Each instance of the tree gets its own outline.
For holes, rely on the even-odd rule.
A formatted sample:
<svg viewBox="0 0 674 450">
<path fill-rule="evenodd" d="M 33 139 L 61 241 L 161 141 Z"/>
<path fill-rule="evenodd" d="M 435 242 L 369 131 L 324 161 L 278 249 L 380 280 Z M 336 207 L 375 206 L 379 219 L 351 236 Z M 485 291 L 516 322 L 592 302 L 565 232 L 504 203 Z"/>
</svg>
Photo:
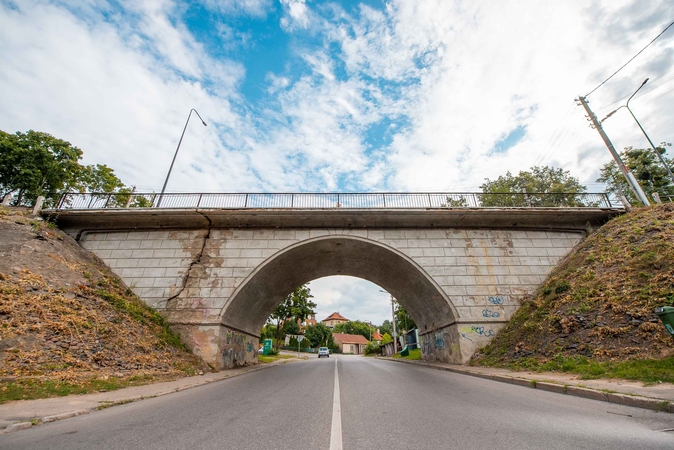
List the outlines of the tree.
<svg viewBox="0 0 674 450">
<path fill-rule="evenodd" d="M 392 336 L 388 333 L 384 333 L 381 342 L 381 344 L 387 344 L 393 341 L 393 340 Z"/>
<path fill-rule="evenodd" d="M 79 163 L 83 153 L 80 149 L 65 141 L 46 133 L 31 130 L 25 133 L 10 134 L 0 130 L 0 195 L 14 194 L 14 205 L 33 204 L 38 196 L 45 196 L 48 204 L 55 202 L 61 193 L 74 190 L 79 192 L 132 193 L 114 173 L 114 170 L 105 165 L 90 165 L 84 166 Z M 125 206 L 129 196 L 115 197 L 111 206 Z M 146 198 L 138 197 L 132 202 L 132 206 L 149 206 Z"/>
<path fill-rule="evenodd" d="M 652 149 L 636 149 L 627 146 L 620 154 L 622 161 L 632 173 L 648 197 L 652 198 L 652 194 L 656 192 L 662 196 L 674 196 L 674 185 L 666 170 L 655 154 Z M 632 204 L 641 204 L 640 200 L 633 193 L 614 160 L 602 167 L 599 178 L 595 181 L 607 184 L 607 190 L 617 195 L 624 195 Z M 674 159 L 665 157 L 665 147 L 672 145 L 664 142 L 657 149 L 670 168 L 674 167 Z"/>
<path fill-rule="evenodd" d="M 380 328 L 380 332 L 383 336 L 387 334 L 392 335 L 392 323 L 391 321 L 387 319 L 382 324 L 379 328 Z"/>
<path fill-rule="evenodd" d="M 369 324 L 365 322 L 359 321 L 350 321 L 348 322 L 336 324 L 332 332 L 357 335 L 361 335 L 370 341 L 371 334 L 375 332 L 374 328 Z"/>
<path fill-rule="evenodd" d="M 290 319 L 300 319 L 300 322 L 304 322 L 307 317 L 315 313 L 314 309 L 317 305 L 309 299 L 314 297 L 312 296 L 309 288 L 305 285 L 297 288 L 292 292 L 286 296 L 282 303 L 277 306 L 270 316 L 268 320 L 275 320 L 277 329 L 276 334 L 276 338 L 280 341 L 283 337 L 284 327 L 281 326 L 281 323 Z"/>
<path fill-rule="evenodd" d="M 528 171 L 520 171 L 518 175 L 514 176 L 509 172 L 493 181 L 488 179 L 480 187 L 484 193 L 480 197 L 482 206 L 495 207 L 525 207 L 529 206 L 540 207 L 569 206 L 579 206 L 583 204 L 582 199 L 576 194 L 586 192 L 586 187 L 580 184 L 578 180 L 570 175 L 569 171 L 548 167 L 535 166 Z"/>
<path fill-rule="evenodd" d="M 286 335 L 290 334 L 291 335 L 297 335 L 301 332 L 299 326 L 295 320 L 291 320 L 294 318 L 288 318 L 284 323 L 282 329 L 283 327 L 283 334 Z"/>
<path fill-rule="evenodd" d="M 306 318 L 315 313 L 316 304 L 310 300 L 313 296 L 309 288 L 305 284 L 295 289 L 290 295 L 291 299 L 290 308 L 290 314 L 301 323 L 305 322 Z"/>
<path fill-rule="evenodd" d="M 332 347 L 332 330 L 324 324 L 318 323 L 315 325 L 306 327 L 304 334 L 305 338 L 310 341 L 312 347 L 318 347 L 323 346 Z"/>
<path fill-rule="evenodd" d="M 395 305 L 396 305 L 395 312 L 395 316 L 397 331 L 401 334 L 406 331 L 416 328 L 416 324 L 415 323 L 407 311 L 396 300 Z"/>
<path fill-rule="evenodd" d="M 79 172 L 80 166 L 78 162 L 82 155 L 82 151 L 68 142 L 56 138 L 46 133 L 31 130 L 26 133 L 17 132 L 13 135 L 0 130 L 0 193 L 4 196 L 9 193 L 15 193 L 15 204 L 32 204 L 39 195 L 62 192 L 73 178 L 73 174 Z"/>
</svg>

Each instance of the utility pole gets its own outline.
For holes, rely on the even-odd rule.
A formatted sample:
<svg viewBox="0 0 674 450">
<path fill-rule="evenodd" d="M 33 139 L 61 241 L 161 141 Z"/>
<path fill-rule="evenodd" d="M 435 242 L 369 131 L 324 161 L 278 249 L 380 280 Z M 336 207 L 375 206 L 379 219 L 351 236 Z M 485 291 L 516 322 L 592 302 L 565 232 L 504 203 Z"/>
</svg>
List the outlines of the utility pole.
<svg viewBox="0 0 674 450">
<path fill-rule="evenodd" d="M 645 206 L 649 206 L 650 203 L 646 195 L 629 169 L 625 166 L 610 140 L 606 134 L 600 122 L 590 108 L 585 97 L 579 96 L 578 100 L 586 111 L 593 126 L 599 133 L 601 137 L 618 166 L 618 167 L 625 177 L 629 185 L 636 196 Z"/>
</svg>

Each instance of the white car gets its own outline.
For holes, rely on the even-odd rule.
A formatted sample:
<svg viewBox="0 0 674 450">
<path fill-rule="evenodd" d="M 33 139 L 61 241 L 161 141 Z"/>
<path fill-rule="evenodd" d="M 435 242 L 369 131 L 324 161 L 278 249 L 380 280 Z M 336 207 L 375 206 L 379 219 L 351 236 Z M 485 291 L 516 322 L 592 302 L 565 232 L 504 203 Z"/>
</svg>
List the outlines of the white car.
<svg viewBox="0 0 674 450">
<path fill-rule="evenodd" d="M 318 350 L 318 358 L 323 357 L 321 356 L 329 357 L 329 349 L 326 347 L 320 347 Z"/>
</svg>

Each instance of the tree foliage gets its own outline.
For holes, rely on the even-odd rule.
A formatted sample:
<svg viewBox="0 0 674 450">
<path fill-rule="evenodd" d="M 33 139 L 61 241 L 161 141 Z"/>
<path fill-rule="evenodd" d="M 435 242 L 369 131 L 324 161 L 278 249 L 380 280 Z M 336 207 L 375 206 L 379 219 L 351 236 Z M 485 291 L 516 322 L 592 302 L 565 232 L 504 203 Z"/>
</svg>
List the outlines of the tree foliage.
<svg viewBox="0 0 674 450">
<path fill-rule="evenodd" d="M 338 333 L 350 334 L 363 336 L 370 341 L 371 335 L 376 331 L 373 326 L 365 322 L 359 321 L 350 321 L 335 325 L 333 332 Z"/>
<path fill-rule="evenodd" d="M 481 196 L 481 202 L 483 206 L 494 207 L 525 207 L 529 206 L 540 207 L 569 206 L 580 206 L 582 202 L 580 197 L 575 194 L 586 192 L 586 187 L 580 184 L 577 178 L 572 177 L 568 171 L 558 168 L 534 166 L 528 171 L 520 171 L 518 175 L 514 176 L 509 172 L 495 180 L 486 179 L 485 183 L 480 186 L 483 192 Z"/>
<path fill-rule="evenodd" d="M 397 330 L 399 335 L 403 333 L 403 331 L 408 331 L 412 329 L 416 328 L 416 324 L 412 318 L 403 306 L 396 300 L 395 305 L 395 317 Z"/>
<path fill-rule="evenodd" d="M 59 194 L 69 191 L 90 192 L 130 192 L 115 174 L 114 170 L 104 165 L 82 165 L 78 162 L 82 157 L 83 151 L 66 141 L 43 132 L 29 131 L 25 133 L 18 132 L 13 135 L 0 130 L 0 195 L 13 194 L 15 205 L 33 204 L 38 196 L 45 196 L 48 204 L 55 201 Z"/>
<path fill-rule="evenodd" d="M 622 161 L 634 176 L 648 197 L 652 199 L 652 194 L 656 191 L 661 197 L 670 196 L 674 197 L 674 184 L 657 156 L 652 149 L 636 149 L 627 146 L 620 154 Z M 625 178 L 614 160 L 602 167 L 598 181 L 607 185 L 607 190 L 617 195 L 624 195 L 632 204 L 640 204 L 640 201 L 631 190 Z M 674 159 L 665 157 L 665 147 L 672 144 L 663 143 L 657 149 L 672 170 L 674 166 Z"/>
<path fill-rule="evenodd" d="M 386 335 L 387 334 L 392 335 L 392 323 L 391 321 L 387 319 L 382 324 L 379 328 L 382 335 Z"/>
<path fill-rule="evenodd" d="M 384 333 L 382 337 L 381 344 L 387 344 L 393 341 L 393 340 L 392 336 L 388 333 Z"/>
<path fill-rule="evenodd" d="M 318 323 L 312 326 L 307 326 L 304 333 L 305 338 L 310 341 L 312 347 L 317 347 L 324 346 L 331 347 L 334 345 L 332 335 L 332 330 L 324 324 Z"/>
<path fill-rule="evenodd" d="M 310 315 L 315 314 L 314 309 L 317 305 L 310 300 L 312 297 L 310 290 L 306 285 L 302 285 L 286 296 L 284 300 L 272 313 L 269 318 L 270 321 L 276 321 L 276 338 L 279 340 L 283 338 L 284 328 L 280 324 L 286 320 L 286 325 L 291 322 L 296 322 L 297 318 L 303 323 Z"/>
<path fill-rule="evenodd" d="M 284 336 L 285 335 L 296 335 L 300 333 L 300 328 L 298 324 L 293 318 L 288 318 L 284 323 L 282 328 Z"/>
</svg>

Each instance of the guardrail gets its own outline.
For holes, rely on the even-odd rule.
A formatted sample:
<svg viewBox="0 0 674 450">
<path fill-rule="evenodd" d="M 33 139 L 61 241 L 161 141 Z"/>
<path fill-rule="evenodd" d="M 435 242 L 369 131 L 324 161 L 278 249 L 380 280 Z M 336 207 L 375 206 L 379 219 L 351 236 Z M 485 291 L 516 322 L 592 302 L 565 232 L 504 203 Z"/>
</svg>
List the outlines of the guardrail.
<svg viewBox="0 0 674 450">
<path fill-rule="evenodd" d="M 610 208 L 623 206 L 613 204 L 606 193 L 247 193 L 171 193 L 167 194 L 115 193 L 65 193 L 60 196 L 53 209 L 60 210 L 87 210 L 141 208 L 156 208 L 160 204 L 159 209 L 427 209 L 450 208 L 531 208 L 578 207 Z"/>
</svg>

